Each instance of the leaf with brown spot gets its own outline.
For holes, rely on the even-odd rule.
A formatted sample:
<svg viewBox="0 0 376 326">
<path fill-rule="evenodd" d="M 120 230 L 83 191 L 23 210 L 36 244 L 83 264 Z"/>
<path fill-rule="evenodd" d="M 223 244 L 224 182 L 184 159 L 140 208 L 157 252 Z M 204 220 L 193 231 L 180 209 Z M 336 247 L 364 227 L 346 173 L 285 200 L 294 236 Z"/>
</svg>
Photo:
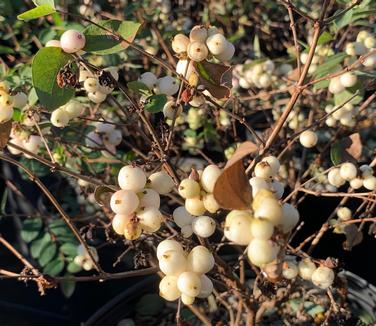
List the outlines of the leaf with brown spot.
<svg viewBox="0 0 376 326">
<path fill-rule="evenodd" d="M 359 133 L 355 133 L 343 139 L 332 145 L 330 153 L 331 159 L 333 164 L 336 165 L 346 162 L 351 162 L 356 164 L 361 156 L 362 152 L 362 146 L 361 139 Z"/>
<path fill-rule="evenodd" d="M 201 62 L 194 62 L 194 67 L 197 72 L 199 76 L 199 85 L 204 85 L 207 90 L 209 91 L 212 96 L 218 99 L 225 99 L 230 97 L 232 85 L 232 67 L 219 64 L 212 63 L 205 61 Z"/>
<path fill-rule="evenodd" d="M 94 197 L 97 203 L 101 206 L 105 206 L 109 207 L 110 203 L 110 199 L 112 195 L 115 191 L 111 188 L 107 186 L 97 186 L 95 189 L 94 193 Z"/>
<path fill-rule="evenodd" d="M 6 122 L 1 124 L 0 125 L 0 150 L 2 150 L 6 145 L 9 139 L 12 126 L 12 121 L 10 120 Z"/>
<path fill-rule="evenodd" d="M 246 156 L 257 151 L 258 147 L 253 143 L 248 141 L 241 144 L 227 163 L 222 173 L 216 182 L 213 193 L 214 197 L 220 206 L 225 209 L 235 209 L 244 210 L 249 209 L 252 198 L 252 193 L 248 178 L 246 174 L 242 159 Z"/>
</svg>

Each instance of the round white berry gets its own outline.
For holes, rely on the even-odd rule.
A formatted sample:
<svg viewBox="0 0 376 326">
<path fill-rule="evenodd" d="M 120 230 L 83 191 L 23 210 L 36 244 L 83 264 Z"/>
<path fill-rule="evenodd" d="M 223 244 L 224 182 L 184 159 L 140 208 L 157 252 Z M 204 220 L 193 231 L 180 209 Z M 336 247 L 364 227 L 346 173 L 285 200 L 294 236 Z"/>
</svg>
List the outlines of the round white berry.
<svg viewBox="0 0 376 326">
<path fill-rule="evenodd" d="M 328 89 L 330 93 L 335 94 L 341 93 L 345 88 L 341 82 L 340 79 L 340 77 L 335 77 L 330 80 L 330 81 Z"/>
<path fill-rule="evenodd" d="M 376 53 L 375 53 L 371 55 L 366 57 L 362 63 L 365 67 L 372 68 L 376 67 Z"/>
<path fill-rule="evenodd" d="M 357 176 L 357 170 L 356 166 L 352 163 L 348 162 L 344 163 L 343 163 L 340 168 L 340 176 L 345 180 L 349 181 L 353 179 Z"/>
<path fill-rule="evenodd" d="M 208 193 L 203 196 L 203 203 L 206 210 L 213 214 L 217 212 L 220 208 L 220 207 L 213 194 Z"/>
<path fill-rule="evenodd" d="M 181 296 L 181 302 L 186 305 L 192 305 L 194 303 L 195 299 L 195 297 L 190 296 L 186 294 L 182 293 Z"/>
<path fill-rule="evenodd" d="M 181 197 L 185 198 L 183 199 L 198 197 L 200 194 L 200 186 L 198 182 L 192 179 L 188 178 L 186 178 L 181 181 L 178 188 L 178 191 Z"/>
<path fill-rule="evenodd" d="M 188 225 L 186 225 L 181 228 L 181 233 L 184 238 L 188 238 L 192 236 L 193 232 L 192 225 L 190 224 Z"/>
<path fill-rule="evenodd" d="M 345 88 L 354 86 L 357 82 L 357 76 L 351 72 L 347 72 L 340 76 L 340 81 Z"/>
<path fill-rule="evenodd" d="M 177 104 L 176 104 L 174 100 L 171 100 L 166 103 L 163 108 L 163 113 L 165 118 L 173 120 L 175 117 L 175 119 L 179 117 L 181 115 L 182 111 L 182 106 Z"/>
<path fill-rule="evenodd" d="M 164 195 L 171 192 L 174 186 L 174 183 L 172 178 L 164 171 L 160 171 L 154 173 L 149 176 L 148 181 L 148 186 L 156 191 L 160 194 Z"/>
<path fill-rule="evenodd" d="M 351 210 L 347 207 L 343 206 L 345 207 L 342 207 L 338 208 L 337 213 L 338 218 L 341 220 L 346 221 L 351 219 L 352 215 L 352 214 Z"/>
<path fill-rule="evenodd" d="M 108 134 L 107 142 L 111 144 L 111 145 L 118 146 L 122 141 L 122 134 L 121 130 L 117 129 L 114 130 Z"/>
<path fill-rule="evenodd" d="M 305 258 L 307 259 L 304 259 L 298 263 L 298 267 L 299 275 L 302 279 L 307 280 L 311 280 L 313 272 L 316 270 L 316 266 L 309 258 Z"/>
<path fill-rule="evenodd" d="M 283 277 L 290 280 L 295 278 L 298 274 L 298 267 L 296 263 L 294 262 L 288 261 L 284 261 L 282 265 L 282 273 Z"/>
<path fill-rule="evenodd" d="M 264 178 L 258 177 L 252 177 L 249 181 L 250 184 L 252 188 L 252 194 L 254 198 L 260 190 L 263 189 L 269 189 L 269 185 Z"/>
<path fill-rule="evenodd" d="M 281 199 L 283 195 L 284 191 L 284 187 L 283 183 L 280 182 L 276 180 L 273 180 L 270 184 L 270 189 L 274 194 L 277 199 Z"/>
<path fill-rule="evenodd" d="M 83 109 L 83 107 L 81 103 L 75 101 L 71 101 L 67 103 L 67 104 L 63 106 L 63 110 L 68 114 L 70 120 L 78 117 L 82 113 Z"/>
<path fill-rule="evenodd" d="M 221 169 L 217 166 L 213 164 L 211 164 L 206 167 L 203 171 L 200 180 L 200 182 L 203 188 L 206 192 L 213 193 L 214 189 L 214 186 L 217 180 L 221 174 L 222 173 Z"/>
<path fill-rule="evenodd" d="M 94 77 L 90 77 L 85 80 L 83 85 L 85 90 L 85 91 L 90 92 L 96 92 L 99 88 L 99 82 L 97 78 Z"/>
<path fill-rule="evenodd" d="M 118 182 L 121 189 L 130 190 L 137 192 L 144 188 L 146 183 L 146 176 L 143 170 L 136 166 L 128 165 L 121 168 L 118 175 Z"/>
<path fill-rule="evenodd" d="M 211 217 L 205 216 L 200 216 L 195 218 L 194 218 L 192 222 L 192 228 L 194 233 L 199 236 L 203 238 L 207 238 L 211 236 L 215 231 L 216 227 L 216 223 L 215 222 Z"/>
<path fill-rule="evenodd" d="M 102 139 L 99 134 L 94 131 L 90 131 L 86 136 L 85 140 L 86 146 L 90 147 L 91 148 L 96 148 L 101 147 L 103 143 Z"/>
<path fill-rule="evenodd" d="M 188 57 L 192 60 L 198 62 L 202 61 L 206 59 L 209 53 L 209 51 L 205 43 L 199 42 L 193 42 L 189 44 L 188 49 Z"/>
<path fill-rule="evenodd" d="M 254 171 L 255 176 L 261 178 L 262 178 L 265 180 L 269 180 L 275 175 L 275 171 L 268 162 L 264 161 L 261 161 L 256 164 Z"/>
<path fill-rule="evenodd" d="M 53 126 L 54 125 L 56 127 L 62 128 L 68 125 L 70 118 L 69 120 L 69 116 L 65 110 L 61 108 L 58 108 L 52 112 L 50 120 Z"/>
<path fill-rule="evenodd" d="M 193 220 L 193 218 L 195 217 L 188 213 L 184 206 L 178 206 L 173 212 L 173 219 L 176 224 L 181 228 L 182 228 L 187 225 L 191 225 Z"/>
<path fill-rule="evenodd" d="M 199 298 L 207 298 L 213 291 L 214 287 L 212 281 L 205 275 L 201 275 L 200 278 L 201 284 L 201 288 L 200 293 L 196 296 Z"/>
<path fill-rule="evenodd" d="M 158 260 L 160 260 L 162 255 L 166 252 L 171 250 L 175 251 L 179 251 L 183 253 L 184 253 L 183 249 L 180 243 L 174 240 L 168 239 L 166 239 L 159 243 L 157 247 L 157 256 Z"/>
<path fill-rule="evenodd" d="M 134 212 L 137 208 L 139 204 L 139 200 L 137 196 L 133 191 L 127 190 L 119 190 L 114 193 L 111 197 L 110 204 L 112 210 L 117 214 L 122 214 L 129 215 Z"/>
<path fill-rule="evenodd" d="M 157 93 L 164 94 L 168 95 L 166 96 L 171 96 L 177 93 L 179 89 L 179 81 L 176 79 L 170 76 L 164 76 L 166 77 L 159 78 L 157 81 Z"/>
<path fill-rule="evenodd" d="M 203 201 L 201 197 L 196 197 L 192 198 L 189 198 L 185 200 L 185 207 L 188 213 L 189 213 L 195 216 L 198 216 L 202 214 L 206 211 Z"/>
<path fill-rule="evenodd" d="M 179 34 L 175 35 L 172 41 L 172 48 L 175 53 L 179 54 L 187 51 L 187 48 L 190 42 L 189 38 L 186 35 L 182 34 Z"/>
<path fill-rule="evenodd" d="M 333 270 L 329 268 L 324 266 L 319 266 L 312 274 L 311 279 L 313 284 L 323 289 L 326 289 L 331 286 L 334 280 L 335 276 Z"/>
<path fill-rule="evenodd" d="M 229 213 L 226 217 L 224 230 L 224 234 L 226 238 L 235 243 L 239 245 L 248 245 L 252 238 L 251 232 L 250 230 L 250 226 L 252 222 L 252 217 L 247 211 L 242 211 L 234 210 Z"/>
<path fill-rule="evenodd" d="M 202 25 L 195 25 L 191 30 L 189 37 L 191 42 L 200 42 L 204 43 L 206 41 L 208 34 L 207 29 Z"/>
<path fill-rule="evenodd" d="M 153 88 L 157 86 L 157 78 L 154 73 L 149 72 L 145 72 L 140 76 L 139 81 L 146 85 L 150 90 L 155 89 Z"/>
<path fill-rule="evenodd" d="M 142 229 L 147 232 L 150 233 L 156 232 L 161 227 L 162 221 L 162 215 L 160 211 L 157 208 L 153 207 L 149 207 L 137 213 L 137 217 L 139 218 L 139 222 Z"/>
<path fill-rule="evenodd" d="M 361 178 L 355 178 L 351 180 L 350 179 L 350 183 L 349 181 L 351 187 L 356 190 L 357 189 L 361 188 L 363 185 L 363 179 Z"/>
<path fill-rule="evenodd" d="M 214 55 L 218 55 L 222 53 L 226 50 L 227 45 L 227 41 L 225 37 L 222 34 L 218 33 L 208 37 L 206 40 L 206 44 L 210 52 Z"/>
<path fill-rule="evenodd" d="M 173 250 L 169 250 L 167 251 L 166 251 L 162 254 L 161 255 L 159 259 L 159 267 L 162 272 L 167 275 L 171 275 L 178 276 L 182 273 L 186 271 L 187 260 L 185 255 L 184 252 L 180 251 Z"/>
<path fill-rule="evenodd" d="M 6 107 L 0 106 L 0 124 L 4 123 L 12 119 L 13 113 L 14 111 L 12 107 Z"/>
<path fill-rule="evenodd" d="M 187 295 L 191 297 L 195 297 L 200 294 L 201 288 L 201 282 L 200 278 L 196 273 L 188 271 L 189 272 L 184 272 L 179 275 L 177 283 L 178 288 L 182 293 Z"/>
<path fill-rule="evenodd" d="M 314 147 L 317 143 L 318 139 L 317 134 L 310 130 L 306 130 L 300 134 L 299 139 L 302 146 L 306 148 L 310 148 Z"/>
<path fill-rule="evenodd" d="M 261 219 L 255 218 L 256 219 L 252 219 L 250 226 L 250 232 L 252 237 L 258 239 L 266 240 L 270 239 L 273 234 L 274 230 L 273 224 L 269 221 L 265 219 Z"/>
<path fill-rule="evenodd" d="M 226 46 L 223 52 L 215 56 L 219 61 L 223 62 L 231 60 L 234 55 L 235 51 L 235 46 L 230 42 L 226 42 Z"/>
<path fill-rule="evenodd" d="M 214 267 L 214 263 L 215 263 L 213 254 L 205 247 L 200 245 L 195 247 L 194 247 L 188 255 L 187 258 L 187 267 L 188 271 L 194 272 L 201 275 L 202 274 L 208 273 Z"/>
<path fill-rule="evenodd" d="M 142 190 L 137 194 L 140 200 L 139 207 L 140 208 L 145 208 L 152 207 L 158 209 L 159 209 L 160 205 L 160 196 L 155 190 L 147 188 L 146 188 Z"/>
<path fill-rule="evenodd" d="M 328 174 L 328 182 L 332 185 L 338 188 L 339 187 L 343 185 L 346 181 L 341 177 L 340 173 L 340 169 L 339 168 L 335 168 L 331 170 L 330 170 Z"/>
<path fill-rule="evenodd" d="M 298 211 L 295 207 L 288 203 L 284 203 L 282 206 L 283 214 L 281 222 L 279 226 L 282 228 L 283 233 L 287 233 L 291 231 L 298 223 L 299 221 L 300 215 Z"/>
<path fill-rule="evenodd" d="M 283 211 L 281 206 L 276 199 L 272 198 L 264 198 L 255 210 L 253 215 L 257 218 L 264 218 L 268 220 L 275 226 L 281 224 L 282 217 L 283 215 Z"/>
<path fill-rule="evenodd" d="M 252 239 L 248 247 L 247 251 L 248 257 L 252 264 L 256 265 L 256 266 L 260 267 L 271 262 L 276 259 L 279 251 L 278 245 L 274 242 L 270 240 Z"/>
<path fill-rule="evenodd" d="M 112 220 L 112 226 L 115 232 L 120 235 L 123 235 L 126 225 L 131 222 L 132 217 L 128 215 L 120 214 L 116 214 Z"/>
<path fill-rule="evenodd" d="M 376 177 L 374 176 L 369 176 L 365 178 L 364 178 L 363 182 L 363 186 L 367 189 L 371 191 L 372 191 L 376 190 Z"/>
<path fill-rule="evenodd" d="M 180 297 L 181 293 L 178 288 L 177 285 L 177 277 L 172 275 L 168 275 L 164 277 L 160 280 L 159 287 L 159 293 L 161 297 L 168 301 L 174 301 L 178 299 Z"/>
<path fill-rule="evenodd" d="M 92 92 L 87 93 L 88 98 L 94 103 L 98 104 L 104 102 L 107 96 L 107 95 L 97 90 L 98 91 Z"/>
<path fill-rule="evenodd" d="M 74 30 L 67 30 L 61 35 L 60 42 L 61 47 L 65 53 L 74 53 L 84 48 L 86 41 L 84 34 L 78 31 Z"/>
<path fill-rule="evenodd" d="M 13 105 L 14 107 L 18 108 L 22 108 L 27 105 L 28 99 L 27 95 L 23 92 L 18 92 L 14 95 L 12 95 Z"/>
<path fill-rule="evenodd" d="M 280 167 L 280 163 L 277 157 L 273 156 L 267 156 L 262 159 L 262 162 L 267 162 L 272 170 L 274 175 L 277 175 L 279 171 Z"/>
</svg>

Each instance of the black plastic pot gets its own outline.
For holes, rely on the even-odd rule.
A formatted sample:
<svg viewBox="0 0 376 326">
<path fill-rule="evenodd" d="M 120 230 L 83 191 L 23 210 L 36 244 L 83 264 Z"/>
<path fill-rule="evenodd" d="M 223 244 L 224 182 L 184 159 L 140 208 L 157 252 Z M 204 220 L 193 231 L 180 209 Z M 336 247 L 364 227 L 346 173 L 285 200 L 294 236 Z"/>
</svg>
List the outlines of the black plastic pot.
<svg viewBox="0 0 376 326">
<path fill-rule="evenodd" d="M 159 276 L 154 275 L 146 278 L 140 281 L 131 287 L 128 288 L 103 306 L 103 307 L 93 314 L 84 324 L 84 326 L 116 326 L 119 321 L 123 319 L 132 317 L 133 316 L 136 304 L 143 295 L 150 293 L 155 293 L 157 292 Z"/>
<path fill-rule="evenodd" d="M 135 306 L 139 299 L 144 295 L 150 293 L 155 293 L 157 290 L 159 278 L 155 275 L 147 278 L 129 288 L 114 298 L 94 314 L 84 324 L 84 326 L 116 326 L 119 321 L 126 318 L 130 318 L 134 315 Z M 347 277 L 348 285 L 348 300 L 353 311 L 357 314 L 364 314 L 364 311 L 376 321 L 376 287 L 366 281 L 353 273 L 345 271 L 341 274 Z"/>
<path fill-rule="evenodd" d="M 346 271 L 342 273 L 345 275 L 348 282 L 348 300 L 352 309 L 356 313 L 360 314 L 363 312 L 365 312 L 372 317 L 374 322 L 376 321 L 376 287 L 365 280 L 354 274 L 350 272 Z"/>
</svg>

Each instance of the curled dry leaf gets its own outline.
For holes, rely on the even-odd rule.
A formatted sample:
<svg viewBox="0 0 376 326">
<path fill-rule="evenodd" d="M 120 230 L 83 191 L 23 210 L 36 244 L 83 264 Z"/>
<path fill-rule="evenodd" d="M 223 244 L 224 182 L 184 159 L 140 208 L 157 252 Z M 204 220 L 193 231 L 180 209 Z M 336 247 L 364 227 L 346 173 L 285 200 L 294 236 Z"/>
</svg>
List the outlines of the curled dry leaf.
<svg viewBox="0 0 376 326">
<path fill-rule="evenodd" d="M 12 125 L 12 121 L 11 120 L 4 123 L 0 124 L 0 150 L 2 150 L 6 145 L 9 139 L 10 134 Z"/>
<path fill-rule="evenodd" d="M 346 162 L 353 162 L 355 165 L 361 156 L 362 152 L 362 144 L 361 139 L 359 133 L 355 133 L 342 139 L 336 143 L 331 147 L 331 151 L 330 153 L 333 164 L 336 165 Z"/>
<path fill-rule="evenodd" d="M 204 85 L 211 95 L 217 99 L 225 99 L 230 97 L 231 90 L 232 86 L 232 67 L 219 64 L 212 63 L 205 61 L 201 62 L 195 62 L 194 67 L 198 74 L 199 78 L 198 85 Z"/>
<path fill-rule="evenodd" d="M 95 189 L 94 193 L 94 197 L 96 201 L 100 206 L 104 206 L 109 207 L 110 203 L 110 199 L 115 190 L 107 186 L 97 186 Z"/>
<path fill-rule="evenodd" d="M 363 239 L 363 235 L 361 231 L 359 231 L 355 224 L 349 224 L 344 227 L 344 232 L 346 236 L 346 240 L 343 242 L 343 246 L 344 250 L 348 250 L 349 251 L 355 246 L 361 243 Z"/>
<path fill-rule="evenodd" d="M 241 144 L 227 163 L 222 173 L 215 184 L 213 195 L 220 206 L 225 209 L 235 209 L 244 210 L 249 209 L 252 198 L 251 186 L 250 186 L 248 178 L 246 175 L 242 159 L 246 156 L 257 151 L 258 147 L 253 143 L 248 141 Z"/>
</svg>

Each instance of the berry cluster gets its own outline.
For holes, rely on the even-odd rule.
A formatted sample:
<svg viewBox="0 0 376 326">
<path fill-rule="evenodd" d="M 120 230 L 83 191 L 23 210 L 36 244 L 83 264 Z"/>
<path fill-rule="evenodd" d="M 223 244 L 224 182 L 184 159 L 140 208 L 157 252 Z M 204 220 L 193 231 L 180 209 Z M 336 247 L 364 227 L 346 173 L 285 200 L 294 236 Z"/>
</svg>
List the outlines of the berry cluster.
<svg viewBox="0 0 376 326">
<path fill-rule="evenodd" d="M 208 211 L 212 213 L 218 212 L 219 206 L 214 197 L 213 193 L 215 184 L 222 171 L 218 166 L 212 164 L 207 166 L 203 171 L 192 171 L 189 177 L 182 180 L 179 185 L 178 189 L 179 195 L 185 199 L 185 208 L 190 215 L 199 216 Z"/>
<path fill-rule="evenodd" d="M 94 268 L 94 266 L 93 262 L 90 257 L 88 252 L 84 246 L 80 244 L 77 248 L 77 255 L 74 259 L 74 263 L 79 266 L 86 271 L 88 271 Z M 99 257 L 96 248 L 92 247 L 93 246 L 88 246 L 89 249 L 91 254 L 97 263 L 99 261 Z"/>
<path fill-rule="evenodd" d="M 172 49 L 183 61 L 188 55 L 188 58 L 196 62 L 200 62 L 206 59 L 210 59 L 213 57 L 222 62 L 231 60 L 235 52 L 235 48 L 233 44 L 227 40 L 225 36 L 219 32 L 217 28 L 213 26 L 208 28 L 202 25 L 197 25 L 192 28 L 188 37 L 183 34 L 179 34 L 175 35 L 172 41 Z M 189 79 L 190 74 L 184 75 Z"/>
<path fill-rule="evenodd" d="M 62 48 L 63 51 L 67 53 L 75 53 L 81 50 L 85 47 L 86 41 L 85 35 L 82 33 L 76 30 L 71 29 L 66 31 L 61 35 L 60 40 L 51 40 L 47 42 L 45 46 L 48 47 L 58 47 Z"/>
<path fill-rule="evenodd" d="M 311 64 L 308 71 L 309 74 L 313 74 L 321 64 L 322 64 L 326 61 L 328 57 L 332 56 L 334 53 L 330 46 L 326 45 L 320 45 L 316 47 L 315 52 L 315 53 L 312 58 Z M 308 51 L 301 53 L 300 57 L 300 61 L 303 65 L 307 63 L 308 57 L 309 56 Z"/>
<path fill-rule="evenodd" d="M 234 71 L 234 75 L 237 77 L 239 86 L 245 89 L 249 89 L 254 86 L 260 89 L 268 88 L 279 81 L 280 78 L 289 74 L 292 70 L 292 66 L 289 64 L 283 64 L 277 67 L 273 61 L 269 59 L 264 59 L 262 60 L 258 60 L 254 62 L 250 61 L 242 65 L 237 66 Z"/>
<path fill-rule="evenodd" d="M 116 155 L 116 147 L 121 143 L 122 139 L 122 134 L 121 130 L 115 128 L 114 124 L 98 122 L 94 131 L 89 132 L 86 136 L 85 142 L 88 147 L 93 148 L 99 148 L 103 147 L 106 149 L 102 151 L 102 155 Z"/>
<path fill-rule="evenodd" d="M 117 67 L 109 67 L 104 69 L 100 73 L 96 74 L 93 73 L 84 69 L 80 69 L 79 78 L 79 82 L 83 84 L 83 88 L 87 93 L 88 99 L 97 104 L 104 102 L 109 94 L 114 90 L 113 79 L 118 82 L 119 76 Z"/>
<path fill-rule="evenodd" d="M 316 267 L 315 263 L 309 258 L 305 258 L 299 262 L 297 267 L 299 276 L 304 280 L 311 281 L 315 285 L 320 288 L 325 289 L 331 286 L 334 280 L 335 275 L 332 269 L 326 266 L 322 266 Z M 294 270 L 293 263 L 290 263 L 289 267 L 290 265 Z M 288 269 L 284 267 L 284 270 Z"/>
<path fill-rule="evenodd" d="M 134 240 L 140 237 L 142 231 L 149 233 L 155 232 L 160 228 L 162 221 L 162 215 L 159 210 L 160 204 L 160 194 L 166 194 L 170 192 L 174 185 L 172 178 L 166 173 L 162 171 L 154 173 L 147 179 L 146 175 L 142 169 L 135 166 L 129 165 L 121 168 L 118 175 L 118 182 L 121 189 L 115 192 L 111 197 L 110 206 L 115 215 L 112 221 L 112 225 L 115 232 L 123 236 L 128 240 Z"/>
<path fill-rule="evenodd" d="M 170 76 L 166 76 L 159 78 L 157 78 L 155 74 L 151 72 L 145 72 L 140 76 L 139 81 L 140 82 L 146 85 L 149 90 L 152 91 L 157 94 L 164 94 L 167 96 L 171 96 L 177 93 L 179 89 L 179 81 L 176 79 Z"/>
<path fill-rule="evenodd" d="M 12 129 L 9 142 L 33 153 L 33 154 L 37 154 L 42 143 L 42 139 L 40 136 L 36 135 L 28 135 L 28 133 L 22 132 Z M 22 154 L 22 151 L 10 146 L 6 146 L 12 155 L 18 155 Z M 24 156 L 27 158 L 32 158 L 31 156 L 25 153 Z"/>
<path fill-rule="evenodd" d="M 367 31 L 363 30 L 358 33 L 356 40 L 356 42 L 347 43 L 345 50 L 347 54 L 353 57 L 353 61 L 357 57 L 365 54 L 372 49 L 376 48 L 376 38 Z M 366 68 L 376 68 L 376 54 L 372 54 L 366 58 L 362 63 Z"/>
<path fill-rule="evenodd" d="M 353 87 L 357 82 L 357 77 L 354 73 L 350 72 L 347 72 L 339 76 L 335 77 L 330 80 L 328 91 L 333 94 L 337 94 L 342 92 L 347 88 Z"/>
<path fill-rule="evenodd" d="M 292 230 L 298 222 L 299 218 L 299 212 L 291 205 L 287 203 L 281 205 L 278 200 L 282 197 L 284 188 L 281 183 L 272 179 L 277 175 L 280 165 L 278 159 L 273 156 L 270 156 L 265 158 L 255 166 L 255 177 L 250 179 L 253 195 L 252 210 L 245 211 L 233 210 L 226 217 L 224 231 L 225 236 L 231 241 L 239 245 L 248 245 L 247 253 L 251 263 L 257 266 L 262 267 L 276 259 L 280 250 L 281 246 L 274 234 L 279 233 L 286 234 Z"/>
<path fill-rule="evenodd" d="M 10 91 L 8 86 L 5 82 L 1 82 L 0 85 L 0 123 L 4 123 L 12 119 L 13 113 L 14 102 L 14 98 L 9 94 L 9 90 Z"/>
<path fill-rule="evenodd" d="M 200 245 L 195 247 L 187 254 L 183 249 L 179 242 L 172 240 L 164 240 L 157 246 L 157 257 L 159 261 L 159 268 L 165 275 L 160 282 L 159 287 L 161 296 L 168 301 L 173 301 L 181 298 L 182 302 L 187 305 L 193 304 L 196 298 L 206 298 L 213 292 L 213 285 L 211 281 L 205 274 L 212 270 L 215 262 L 212 253 L 205 247 Z"/>
<path fill-rule="evenodd" d="M 194 216 L 189 213 L 184 206 L 178 206 L 173 212 L 173 219 L 177 226 L 181 228 L 181 232 L 184 238 L 188 238 L 194 233 L 199 236 L 203 238 L 207 238 L 211 236 L 215 232 L 216 226 L 214 219 L 208 216 Z"/>
<path fill-rule="evenodd" d="M 338 124 L 336 123 L 338 122 L 344 126 L 349 127 L 354 127 L 356 123 L 356 121 L 355 117 L 358 112 L 358 108 L 353 106 L 355 105 L 349 103 L 347 103 L 340 108 L 339 108 L 330 104 L 328 104 L 325 108 L 326 113 L 329 113 L 334 112 L 326 119 L 325 124 L 330 127 L 334 127 Z"/>
<path fill-rule="evenodd" d="M 84 109 L 81 103 L 80 103 L 76 101 L 71 101 L 66 104 L 60 107 L 52 112 L 50 120 L 53 126 L 61 128 L 65 127 L 69 124 L 70 120 L 74 119 L 81 115 L 83 113 Z"/>
<path fill-rule="evenodd" d="M 356 165 L 350 162 L 346 162 L 339 167 L 334 168 L 329 171 L 328 176 L 328 182 L 333 186 L 337 188 L 343 185 L 348 181 L 353 189 L 358 189 L 363 187 L 373 192 L 376 188 L 376 178 L 373 174 L 373 169 L 368 165 L 363 165 L 358 168 L 357 169 Z"/>
</svg>

